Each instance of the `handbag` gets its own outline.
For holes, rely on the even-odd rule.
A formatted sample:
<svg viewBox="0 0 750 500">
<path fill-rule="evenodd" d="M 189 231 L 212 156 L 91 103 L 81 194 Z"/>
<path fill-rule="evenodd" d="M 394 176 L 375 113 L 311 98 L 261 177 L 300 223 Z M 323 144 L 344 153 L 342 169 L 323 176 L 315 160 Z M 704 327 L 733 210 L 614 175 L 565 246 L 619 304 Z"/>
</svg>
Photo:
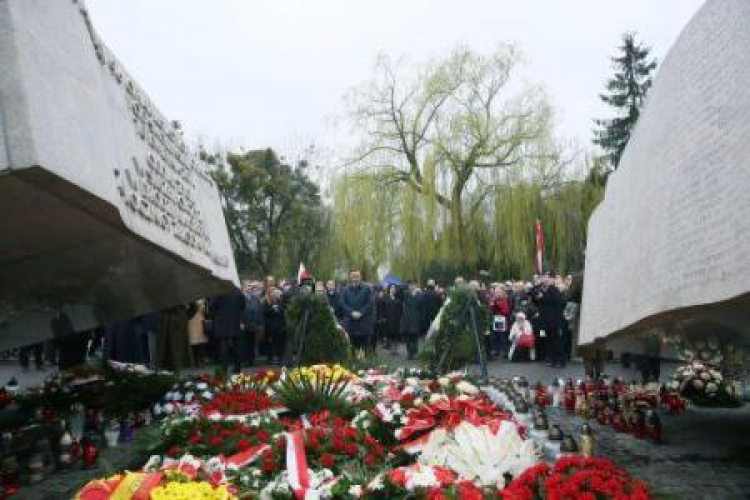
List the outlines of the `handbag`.
<svg viewBox="0 0 750 500">
<path fill-rule="evenodd" d="M 534 335 L 529 333 L 524 333 L 519 336 L 517 343 L 518 347 L 533 348 L 535 344 Z"/>
</svg>

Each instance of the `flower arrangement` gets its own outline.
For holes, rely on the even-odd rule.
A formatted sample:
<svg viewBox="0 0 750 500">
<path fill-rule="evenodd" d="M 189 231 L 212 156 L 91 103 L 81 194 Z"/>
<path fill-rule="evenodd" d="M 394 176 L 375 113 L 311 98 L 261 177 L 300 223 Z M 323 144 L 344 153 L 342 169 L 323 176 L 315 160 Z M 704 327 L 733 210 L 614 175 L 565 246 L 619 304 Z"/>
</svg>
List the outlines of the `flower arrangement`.
<svg viewBox="0 0 750 500">
<path fill-rule="evenodd" d="M 351 379 L 345 370 L 304 368 L 300 368 L 281 378 L 274 388 L 278 401 L 292 413 L 299 416 L 308 413 L 316 413 L 326 410 L 342 415 L 353 416 L 354 408 L 347 402 L 346 393 Z"/>
<path fill-rule="evenodd" d="M 215 486 L 208 482 L 191 478 L 190 475 L 179 472 L 135 472 L 113 475 L 107 479 L 91 481 L 80 490 L 74 500 L 212 500 L 233 500 L 237 498 L 226 485 Z"/>
<path fill-rule="evenodd" d="M 297 368 L 287 373 L 286 376 L 293 381 L 297 381 L 304 378 L 312 384 L 316 383 L 319 379 L 336 381 L 343 380 L 354 380 L 358 377 L 341 365 L 337 364 L 333 365 L 319 364 Z"/>
<path fill-rule="evenodd" d="M 453 398 L 440 394 L 434 394 L 429 402 L 413 408 L 407 412 L 405 425 L 396 431 L 396 438 L 402 441 L 416 438 L 429 432 L 436 428 L 446 428 L 451 429 L 460 425 L 464 420 L 476 425 L 498 425 L 503 421 L 511 421 L 513 416 L 493 403 L 484 395 L 472 398 L 467 396 Z"/>
<path fill-rule="evenodd" d="M 678 368 L 672 378 L 671 387 L 679 390 L 680 394 L 695 404 L 701 406 L 737 406 L 741 404 L 735 393 L 734 386 L 726 383 L 721 373 L 713 367 L 698 361 L 695 361 L 687 365 Z"/>
<path fill-rule="evenodd" d="M 364 487 L 360 485 L 350 485 L 347 491 L 349 498 L 360 498 L 370 500 L 385 500 L 395 498 L 422 498 L 434 500 L 453 498 L 467 500 L 480 500 L 485 498 L 483 489 L 477 486 L 471 481 L 461 480 L 449 469 L 436 466 L 427 466 L 418 463 L 410 466 L 404 466 L 393 469 L 377 477 Z"/>
<path fill-rule="evenodd" d="M 161 427 L 161 448 L 166 456 L 173 458 L 179 457 L 186 453 L 201 457 L 208 457 L 220 455 L 228 456 L 248 449 L 256 445 L 268 443 L 271 437 L 282 430 L 281 423 L 270 415 L 262 415 L 254 419 L 226 420 L 213 420 L 203 417 L 176 418 L 165 421 Z"/>
<path fill-rule="evenodd" d="M 440 429 L 433 432 L 424 446 L 418 458 L 418 463 L 431 466 L 441 466 L 455 472 L 461 480 L 471 480 L 484 487 L 503 488 L 506 475 L 515 477 L 539 461 L 539 457 L 532 441 L 522 439 L 515 425 L 507 421 L 499 421 L 499 426 L 477 425 L 464 421 L 451 431 Z"/>
<path fill-rule="evenodd" d="M 147 485 L 150 498 L 207 498 L 211 499 L 256 498 L 273 500 L 302 498 L 339 499 L 383 499 L 416 498 L 432 499 L 531 498 L 588 498 L 648 498 L 645 487 L 608 462 L 560 460 L 552 467 L 540 464 L 534 445 L 512 414 L 492 402 L 480 388 L 458 372 L 435 378 L 401 369 L 397 374 L 370 369 L 355 375 L 339 365 L 307 367 L 271 376 L 266 372 L 238 377 L 210 386 L 207 381 L 184 381 L 169 389 L 170 402 L 184 402 L 188 392 L 195 393 L 189 400 L 200 409 L 193 413 L 178 412 L 163 418 L 158 428 L 156 454 L 140 472 L 94 482 L 81 491 L 84 500 L 103 498 L 141 498 L 132 493 Z M 199 383 L 205 383 L 211 397 L 195 396 Z M 111 496 L 114 491 L 125 492 L 119 496 Z M 95 489 L 104 496 L 92 496 Z M 584 495 L 566 497 L 569 492 Z"/>
<path fill-rule="evenodd" d="M 632 478 L 629 474 L 608 460 L 600 458 L 565 457 L 560 459 L 552 466 L 543 463 L 528 469 L 509 484 L 499 495 L 503 500 L 518 500 L 551 498 L 566 499 L 629 500 L 647 500 L 652 498 L 646 484 Z"/>
<path fill-rule="evenodd" d="M 254 390 L 247 390 L 233 389 L 229 391 L 219 393 L 212 399 L 202 404 L 201 411 L 204 415 L 210 416 L 215 415 L 220 416 L 243 415 L 247 415 L 267 410 L 278 405 L 267 393 Z"/>
</svg>

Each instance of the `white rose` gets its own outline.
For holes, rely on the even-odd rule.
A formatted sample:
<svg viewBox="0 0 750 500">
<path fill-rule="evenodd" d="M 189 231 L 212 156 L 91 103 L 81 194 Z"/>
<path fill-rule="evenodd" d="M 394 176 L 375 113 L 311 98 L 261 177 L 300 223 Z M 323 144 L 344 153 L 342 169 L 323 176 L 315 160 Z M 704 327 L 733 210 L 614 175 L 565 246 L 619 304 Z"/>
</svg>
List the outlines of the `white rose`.
<svg viewBox="0 0 750 500">
<path fill-rule="evenodd" d="M 456 386 L 457 390 L 463 393 L 471 395 L 476 395 L 479 391 L 477 387 L 466 381 L 460 381 Z"/>
<path fill-rule="evenodd" d="M 711 380 L 711 375 L 707 372 L 705 371 L 700 374 L 700 378 L 705 381 L 707 381 Z"/>
<path fill-rule="evenodd" d="M 443 387 L 448 387 L 450 384 L 450 379 L 449 379 L 446 377 L 442 377 L 438 379 L 439 384 Z"/>
<path fill-rule="evenodd" d="M 429 399 L 430 404 L 431 403 L 435 403 L 442 400 L 446 400 L 448 399 L 446 395 L 440 394 L 432 394 Z"/>
<path fill-rule="evenodd" d="M 359 498 L 362 494 L 362 487 L 359 485 L 354 485 L 349 488 L 348 493 L 352 496 L 356 498 Z"/>
<path fill-rule="evenodd" d="M 175 406 L 171 403 L 166 403 L 163 407 L 164 413 L 166 414 L 170 414 L 174 412 L 175 408 Z"/>
<path fill-rule="evenodd" d="M 424 401 L 422 397 L 419 397 L 414 400 L 414 404 L 415 406 L 419 406 L 423 404 Z"/>
<path fill-rule="evenodd" d="M 196 385 L 196 389 L 200 391 L 203 391 L 207 389 L 208 387 L 208 386 L 205 382 L 201 382 Z"/>
<path fill-rule="evenodd" d="M 710 394 L 712 394 L 718 391 L 718 385 L 712 382 L 709 382 L 706 386 L 706 392 Z"/>
<path fill-rule="evenodd" d="M 702 380 L 698 379 L 697 379 L 693 381 L 693 385 L 696 390 L 700 390 L 699 391 L 703 389 L 705 384 L 704 383 Z"/>
</svg>

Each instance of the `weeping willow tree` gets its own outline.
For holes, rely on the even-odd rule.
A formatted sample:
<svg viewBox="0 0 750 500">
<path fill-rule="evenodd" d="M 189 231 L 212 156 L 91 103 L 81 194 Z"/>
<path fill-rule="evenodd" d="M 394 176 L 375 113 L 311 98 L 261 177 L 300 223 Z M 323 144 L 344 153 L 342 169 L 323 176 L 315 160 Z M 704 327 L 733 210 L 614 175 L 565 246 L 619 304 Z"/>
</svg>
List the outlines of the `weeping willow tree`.
<svg viewBox="0 0 750 500">
<path fill-rule="evenodd" d="M 489 269 L 502 276 L 518 276 L 531 273 L 534 250 L 534 220 L 541 219 L 548 233 L 548 261 L 558 269 L 579 268 L 585 242 L 585 224 L 598 196 L 583 178 L 568 175 L 562 149 L 552 135 L 552 111 L 541 88 L 513 80 L 520 57 L 515 47 L 507 45 L 486 56 L 460 46 L 445 57 L 404 71 L 385 57 L 377 61 L 374 80 L 354 89 L 349 96 L 350 118 L 355 130 L 363 139 L 348 165 L 350 169 L 336 181 L 334 191 L 333 228 L 335 239 L 344 250 L 344 262 L 373 270 L 382 264 L 404 277 L 422 279 L 427 274 L 441 276 Z"/>
<path fill-rule="evenodd" d="M 493 190 L 493 179 L 499 172 L 518 168 L 528 161 L 536 161 L 547 153 L 546 145 L 549 141 L 551 109 L 541 88 L 514 81 L 515 69 L 519 61 L 518 51 L 512 45 L 503 45 L 493 54 L 479 54 L 461 45 L 446 56 L 405 72 L 385 57 L 378 60 L 373 80 L 353 90 L 349 96 L 350 119 L 355 129 L 362 137 L 361 146 L 348 164 L 402 204 L 420 201 L 415 221 L 403 220 L 402 226 L 418 221 L 424 228 L 424 218 L 431 219 L 441 231 L 430 238 L 440 252 L 451 251 L 466 265 L 476 264 L 479 256 L 471 236 L 473 223 Z M 397 248 L 406 246 L 413 232 L 408 229 L 403 234 L 407 241 L 397 241 Z M 403 187 L 412 192 L 409 196 L 403 195 Z"/>
<path fill-rule="evenodd" d="M 588 217 L 604 195 L 602 185 L 584 180 L 559 179 L 550 186 L 535 177 L 496 187 L 488 194 L 482 193 L 483 203 L 468 221 L 467 242 L 462 256 L 456 249 L 450 223 L 450 213 L 431 197 L 397 185 L 390 190 L 383 190 L 379 181 L 372 175 L 350 175 L 341 176 L 335 184 L 332 217 L 333 238 L 342 250 L 342 265 L 358 265 L 372 272 L 381 264 L 386 263 L 391 270 L 401 276 L 422 281 L 429 277 L 448 278 L 459 273 L 475 274 L 480 269 L 490 270 L 495 277 L 527 277 L 532 273 L 535 248 L 534 222 L 541 219 L 546 235 L 546 262 L 559 271 L 572 271 L 582 269 Z M 470 200 L 479 193 L 471 190 Z"/>
</svg>

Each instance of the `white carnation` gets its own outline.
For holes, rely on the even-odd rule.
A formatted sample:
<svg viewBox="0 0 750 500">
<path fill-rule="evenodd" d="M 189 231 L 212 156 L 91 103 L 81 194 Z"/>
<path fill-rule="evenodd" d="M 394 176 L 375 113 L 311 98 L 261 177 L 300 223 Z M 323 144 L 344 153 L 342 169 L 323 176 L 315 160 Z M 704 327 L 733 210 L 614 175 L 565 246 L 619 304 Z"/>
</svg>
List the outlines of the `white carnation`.
<svg viewBox="0 0 750 500">
<path fill-rule="evenodd" d="M 479 391 L 477 387 L 466 381 L 460 381 L 456 386 L 457 390 L 463 393 L 471 395 L 476 395 Z"/>
</svg>

